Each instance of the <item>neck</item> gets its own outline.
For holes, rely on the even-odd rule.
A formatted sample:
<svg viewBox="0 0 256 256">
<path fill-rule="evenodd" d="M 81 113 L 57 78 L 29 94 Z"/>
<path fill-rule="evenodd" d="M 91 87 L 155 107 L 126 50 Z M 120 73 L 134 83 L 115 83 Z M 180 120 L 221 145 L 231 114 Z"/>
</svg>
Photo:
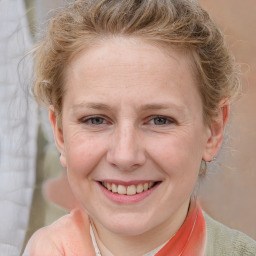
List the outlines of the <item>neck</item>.
<svg viewBox="0 0 256 256">
<path fill-rule="evenodd" d="M 139 256 L 143 255 L 160 246 L 172 238 L 182 225 L 187 215 L 189 204 L 189 199 L 182 206 L 173 216 L 154 228 L 143 233 L 139 235 L 133 236 L 126 236 L 114 233 L 104 227 L 97 221 L 93 220 L 98 237 L 106 248 L 114 255 L 119 256 L 131 256 L 129 255 Z M 100 251 L 102 252 L 102 256 L 104 256 L 104 252 L 98 243 Z"/>
</svg>

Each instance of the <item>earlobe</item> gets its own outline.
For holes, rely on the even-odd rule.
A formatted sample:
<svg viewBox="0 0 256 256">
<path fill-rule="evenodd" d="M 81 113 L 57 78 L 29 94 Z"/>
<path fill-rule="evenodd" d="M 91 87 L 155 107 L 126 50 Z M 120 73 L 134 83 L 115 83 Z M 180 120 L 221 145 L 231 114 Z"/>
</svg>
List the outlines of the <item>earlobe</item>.
<svg viewBox="0 0 256 256">
<path fill-rule="evenodd" d="M 65 168 L 67 167 L 66 158 L 64 154 L 63 156 L 62 152 L 60 156 L 60 161 L 61 165 Z"/>
<path fill-rule="evenodd" d="M 227 99 L 220 101 L 217 114 L 214 118 L 209 126 L 209 134 L 206 147 L 203 156 L 203 160 L 207 162 L 210 162 L 217 154 L 221 146 L 223 139 L 225 127 L 226 126 L 229 115 L 229 103 Z"/>
<path fill-rule="evenodd" d="M 57 120 L 56 114 L 54 110 L 54 107 L 51 105 L 49 108 L 49 118 L 52 128 L 54 134 L 55 142 L 56 145 L 61 155 L 60 158 L 61 165 L 64 167 L 68 167 L 66 165 L 66 161 L 64 143 L 63 132 L 61 128 L 59 126 Z"/>
</svg>

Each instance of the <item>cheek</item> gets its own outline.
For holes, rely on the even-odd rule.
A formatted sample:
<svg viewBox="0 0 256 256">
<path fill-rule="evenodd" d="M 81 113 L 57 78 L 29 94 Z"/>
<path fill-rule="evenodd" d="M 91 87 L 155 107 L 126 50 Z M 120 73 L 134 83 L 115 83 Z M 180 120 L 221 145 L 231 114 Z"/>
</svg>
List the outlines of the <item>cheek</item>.
<svg viewBox="0 0 256 256">
<path fill-rule="evenodd" d="M 75 173 L 81 177 L 87 175 L 92 172 L 99 163 L 104 155 L 106 150 L 104 146 L 106 143 L 99 138 L 85 136 L 79 135 L 81 136 L 73 136 L 68 139 L 65 144 L 66 153 L 67 161 L 67 165 L 69 173 Z"/>
<path fill-rule="evenodd" d="M 197 177 L 200 167 L 202 156 L 202 148 L 199 141 L 197 142 L 193 140 L 191 136 L 170 136 L 162 139 L 158 139 L 158 143 L 148 143 L 151 157 L 164 172 L 171 176 L 195 176 Z"/>
</svg>

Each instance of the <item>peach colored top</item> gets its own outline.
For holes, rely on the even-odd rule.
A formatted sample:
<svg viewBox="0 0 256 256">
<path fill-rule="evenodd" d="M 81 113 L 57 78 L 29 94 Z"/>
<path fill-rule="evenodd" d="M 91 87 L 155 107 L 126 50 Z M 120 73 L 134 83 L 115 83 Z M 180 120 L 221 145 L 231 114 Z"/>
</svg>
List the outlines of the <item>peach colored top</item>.
<svg viewBox="0 0 256 256">
<path fill-rule="evenodd" d="M 90 233 L 90 224 L 88 216 L 84 210 L 80 209 L 75 209 L 69 214 L 61 218 L 51 225 L 41 229 L 34 234 L 30 240 L 23 255 L 24 256 L 95 256 L 95 252 Z M 196 202 L 192 202 L 186 220 L 178 231 L 155 255 L 158 256 L 199 256 L 204 255 L 206 239 L 206 229 L 205 220 L 200 207 L 198 206 Z"/>
</svg>

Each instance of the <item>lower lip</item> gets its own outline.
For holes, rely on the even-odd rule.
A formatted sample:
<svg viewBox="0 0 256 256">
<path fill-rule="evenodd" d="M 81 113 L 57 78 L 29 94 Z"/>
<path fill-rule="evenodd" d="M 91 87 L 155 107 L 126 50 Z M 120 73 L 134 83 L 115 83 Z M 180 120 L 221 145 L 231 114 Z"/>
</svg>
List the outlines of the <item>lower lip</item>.
<svg viewBox="0 0 256 256">
<path fill-rule="evenodd" d="M 139 202 L 143 200 L 149 196 L 156 190 L 160 183 L 160 182 L 148 190 L 134 195 L 123 195 L 116 193 L 111 192 L 99 183 L 100 188 L 105 196 L 112 201 L 118 203 L 128 204 L 129 203 L 134 203 Z"/>
</svg>

